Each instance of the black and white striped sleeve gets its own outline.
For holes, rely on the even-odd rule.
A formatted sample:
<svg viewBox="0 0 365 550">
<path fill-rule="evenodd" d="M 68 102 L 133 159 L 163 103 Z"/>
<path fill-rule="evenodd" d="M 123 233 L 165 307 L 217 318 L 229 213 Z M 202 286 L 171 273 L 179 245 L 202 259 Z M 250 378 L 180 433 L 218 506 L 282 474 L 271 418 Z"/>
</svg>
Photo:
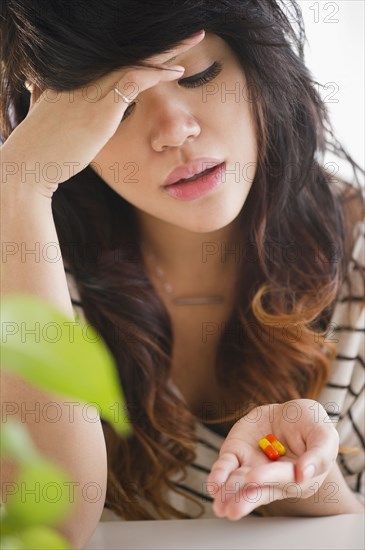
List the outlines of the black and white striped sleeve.
<svg viewBox="0 0 365 550">
<path fill-rule="evenodd" d="M 331 321 L 331 339 L 336 342 L 337 350 L 336 358 L 331 366 L 330 378 L 318 399 L 326 409 L 331 419 L 336 425 L 340 439 L 340 451 L 338 455 L 338 463 L 343 475 L 349 486 L 356 494 L 361 502 L 365 503 L 365 342 L 365 309 L 364 305 L 365 295 L 364 283 L 361 271 L 365 269 L 365 222 L 358 222 L 355 227 L 355 243 L 349 268 L 349 273 L 352 287 L 350 296 L 347 282 L 341 290 Z"/>
</svg>

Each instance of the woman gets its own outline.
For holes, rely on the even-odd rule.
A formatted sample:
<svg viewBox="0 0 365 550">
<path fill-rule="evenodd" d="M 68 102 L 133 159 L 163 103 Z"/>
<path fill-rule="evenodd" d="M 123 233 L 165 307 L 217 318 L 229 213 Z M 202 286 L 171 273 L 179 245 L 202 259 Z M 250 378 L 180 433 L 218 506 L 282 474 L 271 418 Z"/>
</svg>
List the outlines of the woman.
<svg viewBox="0 0 365 550">
<path fill-rule="evenodd" d="M 68 281 L 60 264 L 44 261 L 25 265 L 15 255 L 5 264 L 4 292 L 25 291 L 40 294 L 72 317 L 71 297 L 75 314 L 93 324 L 114 354 L 134 430 L 131 439 L 120 440 L 108 424 L 102 421 L 108 464 L 105 518 L 145 519 L 225 516 L 234 520 L 250 513 L 321 515 L 362 512 L 361 493 L 363 489 L 361 427 L 361 348 L 363 304 L 361 260 L 364 202 L 356 186 L 360 169 L 334 138 L 326 112 L 303 60 L 304 29 L 297 9 L 298 29 L 293 28 L 275 0 L 229 1 L 219 2 L 90 2 L 85 6 L 54 1 L 45 8 L 40 2 L 7 2 L 2 26 L 4 94 L 2 105 L 3 160 L 6 171 L 3 198 L 8 240 L 59 242 Z M 354 185 L 345 184 L 323 168 L 323 152 L 329 148 L 346 157 L 354 169 Z M 271 464 L 256 442 L 271 431 L 286 445 L 287 454 Z M 89 426 L 86 447 L 103 465 L 103 437 Z M 89 456 L 82 450 L 69 468 L 80 477 L 78 465 Z M 93 529 L 102 510 L 95 509 L 86 529 Z M 90 473 L 103 487 L 103 478 L 90 466 Z"/>
</svg>

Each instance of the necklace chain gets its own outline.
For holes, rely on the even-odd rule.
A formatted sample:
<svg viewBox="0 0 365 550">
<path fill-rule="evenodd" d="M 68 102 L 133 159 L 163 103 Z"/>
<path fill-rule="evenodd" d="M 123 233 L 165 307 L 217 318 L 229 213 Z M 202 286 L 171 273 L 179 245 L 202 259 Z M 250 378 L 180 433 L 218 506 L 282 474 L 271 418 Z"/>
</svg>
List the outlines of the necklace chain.
<svg viewBox="0 0 365 550">
<path fill-rule="evenodd" d="M 199 305 L 214 304 L 223 303 L 225 300 L 224 296 L 220 295 L 201 296 L 195 297 L 192 296 L 176 297 L 174 291 L 173 287 L 170 282 L 167 281 L 163 270 L 157 263 L 156 258 L 153 252 L 149 251 L 147 254 L 150 259 L 153 266 L 155 272 L 159 279 L 164 290 L 167 294 L 172 302 L 176 305 L 182 306 L 195 305 Z"/>
</svg>

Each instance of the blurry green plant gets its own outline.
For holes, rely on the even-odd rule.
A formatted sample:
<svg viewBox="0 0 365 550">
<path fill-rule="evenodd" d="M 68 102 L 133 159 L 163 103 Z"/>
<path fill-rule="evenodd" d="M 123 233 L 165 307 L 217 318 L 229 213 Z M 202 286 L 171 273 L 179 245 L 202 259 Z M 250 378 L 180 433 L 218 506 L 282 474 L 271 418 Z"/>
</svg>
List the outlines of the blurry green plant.
<svg viewBox="0 0 365 550">
<path fill-rule="evenodd" d="M 113 358 L 101 337 L 91 326 L 78 320 L 74 323 L 62 313 L 42 299 L 33 296 L 13 294 L 3 298 L 1 310 L 1 342 L 0 346 L 2 367 L 38 387 L 59 395 L 75 398 L 95 407 L 102 418 L 111 423 L 119 435 L 128 436 L 131 430 L 128 421 L 123 414 L 115 415 L 115 411 L 124 411 L 124 398 Z M 66 472 L 41 455 L 35 446 L 25 426 L 13 420 L 6 419 L 2 424 L 0 458 L 15 463 L 19 469 L 17 479 L 4 489 L 10 495 L 0 507 L 0 546 L 1 550 L 59 549 L 65 550 L 70 548 L 68 541 L 58 533 L 55 527 L 71 514 L 75 504 L 69 501 L 67 492 L 60 489 L 72 481 Z M 38 327 L 41 338 L 24 333 L 25 327 L 28 331 Z M 37 487 L 36 498 L 32 495 L 26 499 L 22 489 L 26 486 L 29 494 Z M 55 498 L 48 497 L 52 488 L 57 489 Z M 50 337 L 52 330 L 57 332 L 56 336 Z"/>
</svg>

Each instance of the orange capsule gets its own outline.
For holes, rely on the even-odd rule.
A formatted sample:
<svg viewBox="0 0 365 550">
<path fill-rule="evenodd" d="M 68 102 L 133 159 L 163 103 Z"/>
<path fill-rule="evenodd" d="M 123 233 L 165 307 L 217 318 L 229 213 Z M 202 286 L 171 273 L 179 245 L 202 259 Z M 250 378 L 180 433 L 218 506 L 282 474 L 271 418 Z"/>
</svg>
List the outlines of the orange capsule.
<svg viewBox="0 0 365 550">
<path fill-rule="evenodd" d="M 274 461 L 278 459 L 280 456 L 280 454 L 266 438 L 263 438 L 259 440 L 258 444 L 259 446 L 263 451 L 269 459 Z"/>
<path fill-rule="evenodd" d="M 272 434 L 267 434 L 265 437 L 279 453 L 281 457 L 282 456 L 285 455 L 286 451 L 285 446 Z"/>
</svg>

